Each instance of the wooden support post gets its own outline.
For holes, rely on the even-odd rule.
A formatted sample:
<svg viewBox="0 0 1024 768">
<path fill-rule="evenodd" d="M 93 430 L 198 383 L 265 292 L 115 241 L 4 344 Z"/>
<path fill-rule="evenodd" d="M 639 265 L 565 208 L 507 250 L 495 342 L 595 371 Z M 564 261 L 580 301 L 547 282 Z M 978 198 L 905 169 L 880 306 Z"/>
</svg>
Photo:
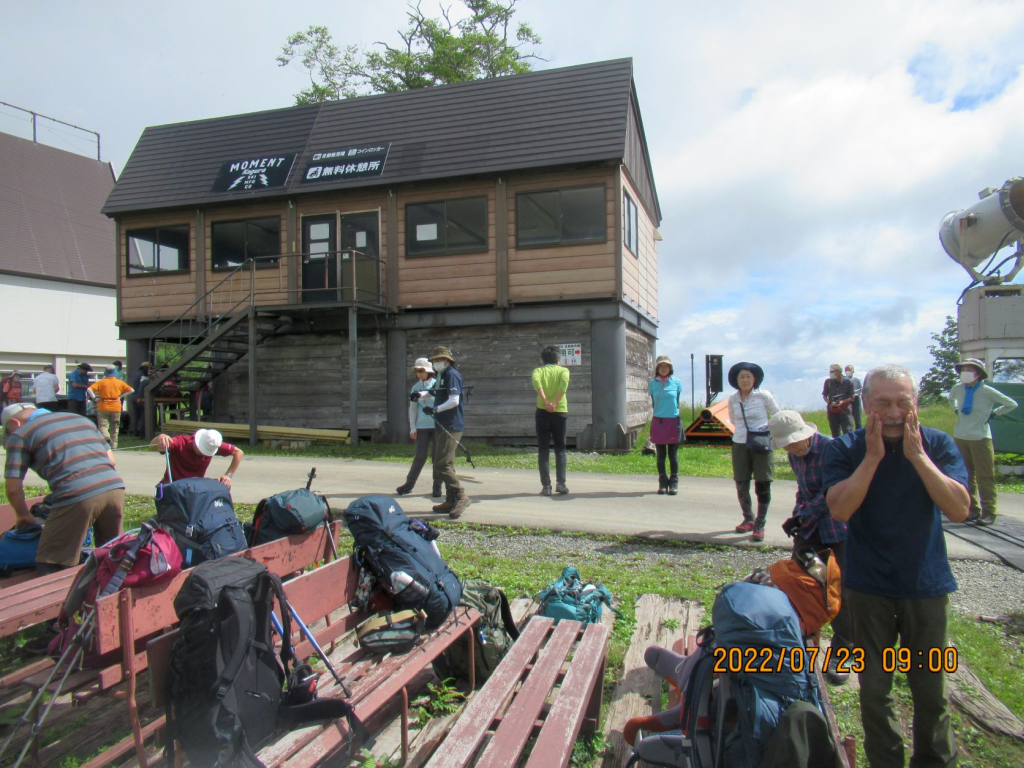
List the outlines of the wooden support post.
<svg viewBox="0 0 1024 768">
<path fill-rule="evenodd" d="M 358 333 L 357 324 L 358 314 L 354 301 L 348 310 L 349 358 L 350 398 L 350 443 L 354 451 L 358 451 L 359 443 L 358 374 Z"/>
<path fill-rule="evenodd" d="M 145 439 L 150 442 L 156 435 L 156 405 L 154 401 L 154 392 L 147 388 L 144 398 L 144 409 Z"/>
<path fill-rule="evenodd" d="M 256 319 L 254 307 L 250 306 L 248 320 L 248 399 L 249 421 L 249 444 L 255 446 L 258 442 L 257 426 L 258 422 L 257 405 L 257 338 Z"/>
</svg>

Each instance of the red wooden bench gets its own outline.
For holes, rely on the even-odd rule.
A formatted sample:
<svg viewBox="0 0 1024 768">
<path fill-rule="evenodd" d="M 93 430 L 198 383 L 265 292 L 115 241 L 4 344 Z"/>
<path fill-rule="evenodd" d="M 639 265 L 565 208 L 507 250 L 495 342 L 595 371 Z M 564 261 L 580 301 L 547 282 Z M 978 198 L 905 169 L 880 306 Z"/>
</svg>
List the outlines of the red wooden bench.
<svg viewBox="0 0 1024 768">
<path fill-rule="evenodd" d="M 480 618 L 476 611 L 460 607 L 444 624 L 422 639 L 417 647 L 405 654 L 382 658 L 369 655 L 349 642 L 342 641 L 331 662 L 353 692 L 350 701 L 359 719 L 366 723 L 393 701 L 401 696 L 403 761 L 408 750 L 408 704 L 410 687 L 445 649 L 463 637 L 468 643 L 472 671 L 472 627 Z M 349 559 L 345 558 L 298 577 L 284 585 L 290 604 L 313 631 L 322 646 L 341 639 L 369 614 L 349 611 L 348 603 L 355 594 L 357 574 Z M 337 721 L 323 726 L 311 727 L 285 734 L 259 751 L 258 757 L 269 768 L 311 766 L 350 746 L 351 736 L 344 721 Z M 156 700 L 161 702 L 170 650 L 177 635 L 175 630 L 148 643 L 149 664 Z M 319 695 L 323 698 L 341 695 L 340 690 L 328 673 L 320 680 Z M 297 633 L 293 637 L 297 657 L 304 659 L 312 653 L 312 645 Z M 334 614 L 336 620 L 329 624 L 320 622 Z"/>
<path fill-rule="evenodd" d="M 63 691 L 71 693 L 73 702 L 80 703 L 96 695 L 107 693 L 127 701 L 133 736 L 108 749 L 86 765 L 92 766 L 107 765 L 135 748 L 142 766 L 146 766 L 143 741 L 162 727 L 162 718 L 143 727 L 139 716 L 136 693 L 138 675 L 147 668 L 145 641 L 177 624 L 172 601 L 188 575 L 186 571 L 164 584 L 121 591 L 98 602 L 94 646 L 99 655 L 115 653 L 119 661 L 105 668 L 84 670 L 70 675 Z M 284 538 L 236 554 L 265 564 L 272 573 L 286 577 L 334 555 L 325 529 L 319 529 L 309 534 Z M 36 690 L 45 683 L 48 671 L 44 669 L 24 678 L 21 684 Z M 335 540 L 341 529 L 341 522 L 332 523 Z M 111 690 L 126 683 L 126 690 Z M 52 667 L 52 661 L 46 660 L 43 664 Z"/>
<path fill-rule="evenodd" d="M 451 732 L 427 764 L 428 768 L 462 768 L 467 765 L 512 767 L 519 764 L 525 748 L 533 741 L 526 767 L 541 768 L 569 765 L 575 743 L 581 732 L 589 736 L 596 731 L 602 703 L 604 670 L 610 631 L 604 624 L 591 624 L 584 629 L 579 622 L 563 620 L 556 626 L 550 618 L 536 616 L 532 619 L 490 678 L 462 713 Z M 480 748 L 489 733 L 492 737 Z"/>
</svg>

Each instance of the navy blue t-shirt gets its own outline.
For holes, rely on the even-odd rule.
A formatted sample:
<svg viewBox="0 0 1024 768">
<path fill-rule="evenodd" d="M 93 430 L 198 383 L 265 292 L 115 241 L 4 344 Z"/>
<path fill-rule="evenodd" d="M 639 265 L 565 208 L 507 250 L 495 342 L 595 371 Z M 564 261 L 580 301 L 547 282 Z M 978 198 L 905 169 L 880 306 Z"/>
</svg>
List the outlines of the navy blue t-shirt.
<svg viewBox="0 0 1024 768">
<path fill-rule="evenodd" d="M 934 504 L 916 470 L 905 456 L 901 443 L 886 445 L 886 452 L 876 471 L 862 505 L 849 520 L 849 531 L 842 568 L 844 585 L 853 590 L 880 596 L 898 598 L 924 598 L 940 596 L 957 590 L 957 585 L 949 567 L 942 524 L 943 515 Z M 851 476 L 867 454 L 866 430 L 861 429 L 832 440 L 826 451 L 823 473 L 823 488 L 827 494 L 828 489 Z M 951 437 L 937 429 L 921 428 L 922 442 L 926 453 L 943 474 L 967 487 L 967 471 L 962 458 Z"/>
<path fill-rule="evenodd" d="M 449 364 L 442 373 L 438 376 L 435 399 L 434 409 L 444 404 L 453 395 L 459 395 L 459 403 L 456 407 L 440 413 L 435 413 L 435 422 L 440 424 L 451 432 L 461 432 L 464 428 L 464 416 L 463 409 L 464 403 L 463 380 L 459 371 Z"/>
</svg>

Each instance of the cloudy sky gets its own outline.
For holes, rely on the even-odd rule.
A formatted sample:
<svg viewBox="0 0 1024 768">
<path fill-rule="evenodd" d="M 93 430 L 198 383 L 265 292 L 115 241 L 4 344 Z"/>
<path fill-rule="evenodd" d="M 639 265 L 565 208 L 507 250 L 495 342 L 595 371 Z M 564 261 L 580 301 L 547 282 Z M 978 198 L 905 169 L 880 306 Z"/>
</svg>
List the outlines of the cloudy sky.
<svg viewBox="0 0 1024 768">
<path fill-rule="evenodd" d="M 765 386 L 788 405 L 815 405 L 829 362 L 853 363 L 862 371 L 879 362 L 902 362 L 920 374 L 929 367 L 929 334 L 940 330 L 969 277 L 940 250 L 936 228 L 943 214 L 973 203 L 978 191 L 1024 173 L 1024 2 L 919 0 L 849 3 L 560 0 L 520 0 L 518 15 L 540 34 L 544 68 L 631 56 L 664 217 L 660 250 L 662 320 L 658 350 L 673 355 L 680 370 L 689 355 L 724 354 L 727 366 L 741 359 L 759 361 L 767 371 Z M 78 3 L 38 0 L 4 4 L 0 17 L 0 99 L 100 131 L 104 158 L 123 168 L 144 126 L 287 106 L 306 80 L 299 68 L 279 68 L 274 60 L 287 34 L 315 23 L 328 25 L 339 43 L 393 42 L 406 13 L 404 0 L 313 2 L 179 1 L 159 4 L 117 1 Z M 87 153 L 95 149 L 63 128 L 42 128 L 41 141 Z M 29 123 L 0 105 L 0 130 L 30 137 Z"/>
</svg>

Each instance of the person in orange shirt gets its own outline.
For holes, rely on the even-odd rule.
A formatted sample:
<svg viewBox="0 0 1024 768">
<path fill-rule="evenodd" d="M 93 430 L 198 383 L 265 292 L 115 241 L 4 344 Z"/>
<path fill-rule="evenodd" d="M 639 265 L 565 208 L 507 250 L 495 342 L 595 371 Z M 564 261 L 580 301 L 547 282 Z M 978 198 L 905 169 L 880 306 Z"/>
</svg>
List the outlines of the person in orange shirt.
<svg viewBox="0 0 1024 768">
<path fill-rule="evenodd" d="M 97 413 L 98 426 L 101 433 L 113 450 L 117 448 L 118 437 L 122 407 L 122 399 L 128 395 L 134 393 L 134 389 L 124 382 L 118 379 L 116 369 L 112 367 L 107 367 L 104 372 L 104 377 L 90 386 L 87 391 L 88 397 L 98 400 Z"/>
</svg>

